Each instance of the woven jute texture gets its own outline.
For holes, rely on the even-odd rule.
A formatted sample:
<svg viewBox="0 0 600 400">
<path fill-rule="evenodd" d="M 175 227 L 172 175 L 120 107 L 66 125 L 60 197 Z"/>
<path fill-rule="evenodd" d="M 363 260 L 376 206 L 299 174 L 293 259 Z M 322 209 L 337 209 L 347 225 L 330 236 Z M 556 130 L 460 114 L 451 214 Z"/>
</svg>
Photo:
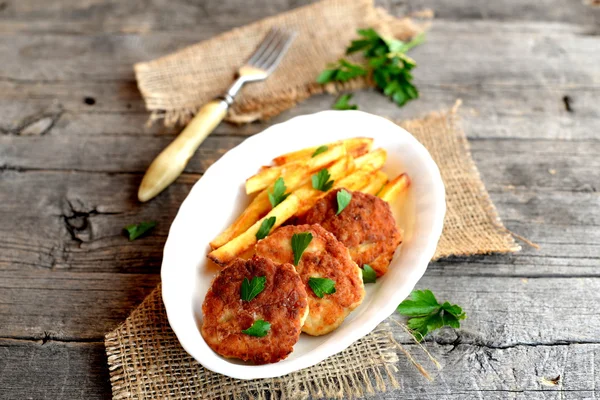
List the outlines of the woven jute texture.
<svg viewBox="0 0 600 400">
<path fill-rule="evenodd" d="M 271 27 L 276 26 L 295 31 L 298 35 L 280 65 L 266 81 L 246 85 L 228 114 L 227 119 L 232 122 L 240 123 L 269 118 L 289 108 L 312 95 L 326 91 L 333 92 L 364 87 L 372 83 L 366 79 L 357 79 L 344 85 L 320 85 L 315 82 L 316 77 L 326 66 L 344 56 L 345 50 L 351 40 L 357 38 L 357 28 L 373 27 L 382 34 L 402 39 L 408 39 L 420 32 L 428 25 L 427 13 L 421 13 L 418 19 L 392 17 L 382 9 L 373 7 L 372 0 L 326 0 L 244 26 L 153 61 L 135 64 L 135 70 L 138 86 L 151 113 L 151 120 L 164 118 L 165 125 L 187 122 L 203 104 L 224 93 L 233 80 L 237 68 L 245 62 Z M 348 59 L 356 61 L 360 60 L 360 55 L 352 56 Z"/>
<path fill-rule="evenodd" d="M 250 398 L 266 399 L 327 398 L 353 398 L 398 387 L 396 364 L 404 350 L 398 346 L 388 329 L 382 326 L 341 353 L 326 360 L 317 365 L 281 378 L 247 381 L 236 380 L 205 370 L 182 349 L 169 326 L 161 299 L 159 286 L 130 316 L 121 326 L 106 336 L 106 346 L 114 399 L 165 399 L 227 399 Z M 433 113 L 422 119 L 399 122 L 427 148 L 439 166 L 446 186 L 447 200 L 447 211 L 443 233 L 434 257 L 515 251 L 519 248 L 501 223 L 485 189 L 470 155 L 464 132 L 460 128 L 455 108 L 448 111 Z"/>
</svg>

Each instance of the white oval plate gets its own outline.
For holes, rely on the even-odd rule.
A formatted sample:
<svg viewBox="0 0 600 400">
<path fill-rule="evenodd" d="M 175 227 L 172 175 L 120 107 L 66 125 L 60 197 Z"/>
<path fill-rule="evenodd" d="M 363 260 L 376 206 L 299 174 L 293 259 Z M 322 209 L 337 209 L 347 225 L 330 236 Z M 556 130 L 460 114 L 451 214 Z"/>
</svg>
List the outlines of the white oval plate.
<svg viewBox="0 0 600 400">
<path fill-rule="evenodd" d="M 251 137 L 224 155 L 212 165 L 194 186 L 182 205 L 171 227 L 165 247 L 161 273 L 163 299 L 170 324 L 184 349 L 207 369 L 238 379 L 249 379 L 277 377 L 311 366 L 341 351 L 370 332 L 381 322 L 393 313 L 399 303 L 406 298 L 424 273 L 434 253 L 442 228 L 445 211 L 445 193 L 439 170 L 427 151 L 412 135 L 389 120 L 360 111 L 326 111 L 300 117 L 270 127 L 263 132 Z M 386 275 L 373 284 L 366 285 L 366 296 L 361 306 L 354 310 L 339 328 L 327 335 L 313 338 L 303 333 L 288 358 L 277 363 L 257 366 L 221 357 L 208 347 L 199 330 L 203 319 L 201 308 L 206 293 L 219 269 L 207 261 L 206 255 L 209 250 L 209 242 L 235 219 L 249 202 L 244 190 L 244 181 L 278 155 L 303 148 L 358 136 L 374 137 L 374 148 L 381 147 L 387 150 L 388 157 L 384 170 L 392 178 L 404 171 L 410 176 L 412 183 L 407 196 L 393 205 L 393 211 L 400 227 L 404 229 L 404 242 L 396 253 Z"/>
</svg>

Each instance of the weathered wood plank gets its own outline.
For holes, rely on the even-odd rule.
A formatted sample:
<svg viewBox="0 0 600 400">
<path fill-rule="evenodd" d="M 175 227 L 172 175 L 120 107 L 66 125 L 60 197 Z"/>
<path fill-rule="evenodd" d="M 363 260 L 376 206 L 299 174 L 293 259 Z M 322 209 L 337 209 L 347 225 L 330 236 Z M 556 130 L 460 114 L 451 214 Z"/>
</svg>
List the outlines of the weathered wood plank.
<svg viewBox="0 0 600 400">
<path fill-rule="evenodd" d="M 491 21 L 439 21 L 428 35 L 427 45 L 420 46 L 411 53 L 420 65 L 415 76 L 423 83 L 465 83 L 478 84 L 483 82 L 510 85 L 533 85 L 546 86 L 566 84 L 581 88 L 597 85 L 599 73 L 597 67 L 600 57 L 597 50 L 597 39 L 587 34 L 587 28 L 575 25 L 518 22 L 507 24 Z M 136 62 L 153 59 L 199 41 L 202 35 L 195 29 L 187 31 L 165 32 L 150 32 L 143 34 L 102 34 L 80 35 L 48 34 L 0 34 L 0 59 L 5 60 L 1 77 L 14 81 L 36 81 L 75 80 L 90 81 L 133 80 L 132 65 Z M 566 69 L 564 59 L 570 60 Z M 30 64 L 30 69 L 21 67 Z"/>
<path fill-rule="evenodd" d="M 110 33 L 184 30 L 197 29 L 200 22 L 218 31 L 250 23 L 256 20 L 314 2 L 314 0 L 296 0 L 256 1 L 249 8 L 236 1 L 220 1 L 212 0 L 199 2 L 156 0 L 151 3 L 132 1 L 127 2 L 95 0 L 78 1 L 72 0 L 54 0 L 41 3 L 31 0 L 21 0 L 13 3 L 6 2 L 0 15 L 0 25 L 5 32 L 48 32 L 75 33 L 106 32 Z M 567 5 L 561 0 L 527 1 L 515 0 L 506 0 L 499 2 L 472 1 L 464 0 L 450 2 L 442 0 L 382 0 L 375 2 L 396 15 L 402 15 L 428 8 L 434 10 L 438 19 L 463 20 L 479 19 L 508 21 L 519 20 L 567 22 L 582 25 L 593 25 L 597 23 L 598 11 L 584 2 L 572 2 Z"/>
<path fill-rule="evenodd" d="M 517 346 L 505 349 L 490 348 L 465 344 L 451 345 L 428 344 L 428 349 L 444 366 L 441 371 L 436 371 L 425 359 L 416 345 L 404 344 L 405 348 L 413 354 L 433 373 L 435 380 L 431 383 L 421 376 L 408 362 L 401 353 L 397 366 L 401 389 L 369 397 L 377 400 L 390 399 L 417 400 L 442 398 L 454 400 L 487 399 L 497 400 L 514 399 L 525 400 L 592 399 L 596 394 L 595 389 L 600 383 L 597 371 L 600 367 L 600 344 L 583 344 L 540 346 Z M 50 399 L 66 398 L 106 399 L 110 394 L 107 369 L 103 365 L 106 361 L 102 343 L 64 343 L 49 341 L 46 344 L 0 339 L 0 386 L 7 398 L 39 398 Z M 544 380 L 550 380 L 560 376 L 557 385 L 546 384 Z"/>
<path fill-rule="evenodd" d="M 96 340 L 101 341 L 105 333 L 115 328 L 126 319 L 130 312 L 153 290 L 160 280 L 157 274 L 130 274 L 78 273 L 32 270 L 21 271 L 3 272 L 0 281 L 0 312 L 2 323 L 0 330 L 0 338 L 7 338 L 41 340 L 55 339 L 72 341 L 85 340 Z"/>
<path fill-rule="evenodd" d="M 597 103 L 600 96 L 600 88 L 574 89 L 567 84 L 544 86 L 507 86 L 496 84 L 457 83 L 441 84 L 419 83 L 421 98 L 400 109 L 385 97 L 372 91 L 362 91 L 355 93 L 353 100 L 364 111 L 399 119 L 414 118 L 431 111 L 450 107 L 460 97 L 463 101 L 464 127 L 471 138 L 516 138 L 597 139 L 596 128 L 600 115 Z M 3 117 L 0 123 L 0 132 L 10 135 L 60 135 L 83 136 L 92 135 L 129 136 L 140 136 L 175 135 L 180 128 L 165 129 L 160 122 L 146 127 L 148 115 L 135 85 L 130 83 L 66 82 L 43 82 L 31 84 L 0 81 L 0 107 Z M 295 116 L 330 109 L 335 100 L 334 96 L 322 95 L 311 98 L 265 123 L 255 123 L 238 127 L 223 123 L 213 134 L 251 135 L 261 131 L 272 124 L 285 121 Z M 94 99 L 94 105 L 85 104 L 86 97 Z M 568 97 L 570 111 L 566 110 L 564 96 Z"/>
<path fill-rule="evenodd" d="M 468 315 L 459 334 L 461 342 L 491 347 L 508 347 L 520 344 L 595 343 L 599 341 L 600 321 L 594 317 L 600 298 L 600 278 L 533 278 L 433 276 L 428 273 L 418 284 L 416 288 L 430 288 L 440 300 L 447 300 L 460 304 Z M 0 294 L 0 313 L 4 322 L 0 327 L 0 337 L 40 339 L 46 337 L 62 340 L 100 340 L 105 332 L 115 328 L 158 282 L 159 278 L 156 274 L 120 274 L 23 270 L 19 271 L 0 271 L 2 290 Z M 442 342 L 455 342 L 456 336 L 436 333 L 435 338 Z M 393 326 L 394 330 L 400 332 L 400 328 Z"/>
</svg>

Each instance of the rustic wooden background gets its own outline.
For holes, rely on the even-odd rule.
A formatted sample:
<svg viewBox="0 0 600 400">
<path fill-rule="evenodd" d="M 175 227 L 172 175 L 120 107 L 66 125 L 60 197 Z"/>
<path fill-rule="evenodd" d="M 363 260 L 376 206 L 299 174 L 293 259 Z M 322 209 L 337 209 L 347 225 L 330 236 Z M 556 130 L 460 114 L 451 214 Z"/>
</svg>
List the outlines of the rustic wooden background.
<svg viewBox="0 0 600 400">
<path fill-rule="evenodd" d="M 158 282 L 162 247 L 178 207 L 202 172 L 228 149 L 271 124 L 331 107 L 333 97 L 318 96 L 268 122 L 238 127 L 223 125 L 204 143 L 184 174 L 170 189 L 148 204 L 137 203 L 135 194 L 142 175 L 154 156 L 171 141 L 176 130 L 144 126 L 148 116 L 135 84 L 132 63 L 149 60 L 243 24 L 307 3 L 303 0 L 250 1 L 228 0 L 0 0 L 0 399 L 91 399 L 111 397 L 102 335 L 117 326 Z M 404 389 L 376 396 L 380 399 L 467 398 L 516 399 L 589 399 L 600 395 L 600 214 L 600 5 L 598 0 L 499 0 L 495 1 L 387 0 L 379 3 L 397 15 L 430 6 L 438 14 L 427 43 L 411 53 L 419 64 L 415 75 L 423 97 L 401 109 L 374 92 L 364 91 L 355 97 L 362 110 L 397 118 L 407 118 L 452 105 L 459 96 L 464 102 L 462 113 L 476 163 L 507 227 L 542 245 L 538 251 L 526 247 L 519 254 L 446 259 L 432 264 L 419 285 L 463 306 L 469 317 L 460 331 L 446 330 L 433 336 L 428 346 L 445 367 L 430 384 L 403 361 L 399 364 Z M 123 225 L 151 219 L 160 221 L 153 235 L 131 243 L 120 233 Z M 558 378 L 556 385 L 544 380 Z"/>
</svg>

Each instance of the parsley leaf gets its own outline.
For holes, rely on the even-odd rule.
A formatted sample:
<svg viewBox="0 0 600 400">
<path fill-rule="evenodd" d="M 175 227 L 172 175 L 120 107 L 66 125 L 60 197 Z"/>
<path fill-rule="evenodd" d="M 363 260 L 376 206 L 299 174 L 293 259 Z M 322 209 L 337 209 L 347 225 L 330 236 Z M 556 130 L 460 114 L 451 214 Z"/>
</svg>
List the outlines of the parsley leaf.
<svg viewBox="0 0 600 400">
<path fill-rule="evenodd" d="M 362 271 L 362 275 L 363 283 L 375 283 L 376 281 L 376 273 L 374 269 L 369 265 L 368 264 L 364 264 L 361 270 Z"/>
<path fill-rule="evenodd" d="M 325 294 L 332 294 L 336 292 L 335 285 L 335 281 L 327 278 L 310 277 L 308 283 L 311 288 L 317 297 L 323 298 Z"/>
<path fill-rule="evenodd" d="M 366 69 L 367 73 L 371 75 L 376 85 L 382 92 L 393 100 L 398 106 L 402 106 L 411 100 L 419 97 L 419 92 L 412 82 L 413 78 L 411 71 L 416 67 L 416 62 L 404 53 L 423 42 L 425 38 L 423 34 L 418 35 L 408 42 L 380 36 L 373 28 L 357 30 L 360 38 L 352 41 L 345 54 L 362 51 L 367 62 Z M 337 69 L 329 68 L 318 77 L 326 82 L 345 82 L 338 76 Z M 341 77 L 348 77 L 342 73 Z M 352 75 L 349 79 L 356 77 Z"/>
<path fill-rule="evenodd" d="M 318 147 L 312 155 L 311 158 L 312 158 L 328 150 L 328 146 L 324 145 Z"/>
<path fill-rule="evenodd" d="M 336 214 L 337 215 L 338 215 L 347 207 L 350 202 L 352 198 L 352 194 L 345 190 L 346 189 L 342 189 L 337 192 L 336 198 L 337 197 L 338 210 Z"/>
<path fill-rule="evenodd" d="M 349 93 L 348 94 L 344 94 L 339 97 L 336 102 L 333 106 L 333 109 L 338 110 L 357 110 L 358 106 L 354 104 L 349 104 L 349 100 L 353 97 L 353 94 Z"/>
<path fill-rule="evenodd" d="M 147 222 L 142 222 L 138 224 L 134 224 L 124 227 L 124 230 L 127 232 L 129 240 L 132 241 L 142 236 L 151 230 L 157 225 L 157 221 L 149 221 Z"/>
<path fill-rule="evenodd" d="M 312 175 L 311 179 L 312 181 L 312 186 L 314 189 L 326 192 L 332 188 L 334 181 L 330 179 L 331 175 L 329 173 L 327 169 L 322 169 L 316 174 Z"/>
<path fill-rule="evenodd" d="M 416 290 L 411 293 L 411 299 L 406 299 L 398 306 L 397 311 L 402 315 L 410 317 L 407 323 L 410 329 L 420 334 L 421 339 L 430 332 L 445 326 L 449 326 L 455 328 L 460 328 L 460 320 L 464 320 L 466 316 L 461 307 L 457 305 L 453 305 L 448 302 L 440 304 L 430 290 Z"/>
<path fill-rule="evenodd" d="M 242 333 L 252 336 L 258 337 L 262 337 L 266 336 L 269 331 L 271 327 L 270 323 L 261 319 L 254 322 L 251 327 L 247 328 L 249 329 L 242 330 Z"/>
<path fill-rule="evenodd" d="M 301 258 L 303 253 L 311 242 L 313 237 L 311 232 L 306 232 L 300 233 L 292 235 L 291 244 L 294 255 L 294 265 L 297 266 Z"/>
<path fill-rule="evenodd" d="M 246 278 L 245 277 L 243 281 L 241 287 L 241 299 L 245 301 L 250 301 L 263 291 L 266 283 L 266 276 L 260 277 L 253 277 L 251 281 Z"/>
<path fill-rule="evenodd" d="M 285 193 L 286 189 L 287 189 L 284 181 L 282 176 L 275 181 L 272 193 L 270 190 L 268 193 L 269 200 L 273 208 L 274 208 L 283 201 L 290 195 Z"/>
<path fill-rule="evenodd" d="M 345 82 L 360 76 L 366 76 L 368 73 L 367 69 L 357 64 L 354 64 L 344 59 L 340 59 L 337 64 L 331 65 L 317 77 L 317 83 L 322 84 L 333 82 Z"/>
<path fill-rule="evenodd" d="M 255 236 L 257 240 L 260 240 L 266 237 L 270 232 L 272 228 L 276 221 L 276 216 L 272 216 L 263 220 L 260 227 Z"/>
</svg>

